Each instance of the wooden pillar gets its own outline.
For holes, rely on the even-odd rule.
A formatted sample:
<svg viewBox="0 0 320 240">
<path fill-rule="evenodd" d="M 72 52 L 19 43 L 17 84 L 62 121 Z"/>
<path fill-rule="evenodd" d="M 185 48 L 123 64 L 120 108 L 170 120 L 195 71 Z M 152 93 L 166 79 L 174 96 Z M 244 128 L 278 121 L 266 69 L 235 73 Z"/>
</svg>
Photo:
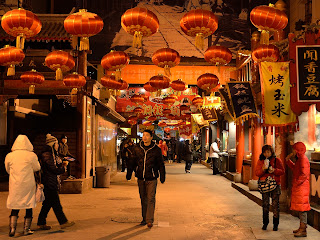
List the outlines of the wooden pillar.
<svg viewBox="0 0 320 240">
<path fill-rule="evenodd" d="M 236 125 L 236 171 L 237 173 L 241 173 L 242 172 L 242 168 L 244 155 L 245 142 L 244 131 L 244 127 L 242 123 Z"/>
<path fill-rule="evenodd" d="M 256 166 L 258 161 L 259 161 L 259 157 L 261 153 L 261 145 L 262 147 L 261 140 L 261 126 L 260 119 L 256 118 L 253 118 L 252 121 L 252 148 L 251 167 L 251 173 L 252 179 L 257 180 L 258 180 L 258 178 L 255 173 Z"/>
</svg>

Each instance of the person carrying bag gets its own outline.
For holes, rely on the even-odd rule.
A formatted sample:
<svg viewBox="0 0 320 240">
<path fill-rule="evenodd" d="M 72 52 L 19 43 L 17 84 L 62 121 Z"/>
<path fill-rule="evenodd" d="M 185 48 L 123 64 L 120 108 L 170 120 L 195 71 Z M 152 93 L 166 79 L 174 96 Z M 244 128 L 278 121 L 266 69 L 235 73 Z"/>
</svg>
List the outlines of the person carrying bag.
<svg viewBox="0 0 320 240">
<path fill-rule="evenodd" d="M 44 186 L 41 182 L 41 171 L 39 171 L 34 173 L 35 177 L 36 185 L 36 193 L 35 195 L 37 204 L 38 203 L 43 202 L 45 199 L 44 190 Z"/>
</svg>

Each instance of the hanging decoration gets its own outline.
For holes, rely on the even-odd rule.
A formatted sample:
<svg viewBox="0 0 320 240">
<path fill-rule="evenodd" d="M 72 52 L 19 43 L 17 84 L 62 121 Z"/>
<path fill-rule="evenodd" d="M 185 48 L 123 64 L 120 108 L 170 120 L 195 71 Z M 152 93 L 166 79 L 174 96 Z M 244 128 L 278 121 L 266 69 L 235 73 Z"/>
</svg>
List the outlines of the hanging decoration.
<svg viewBox="0 0 320 240">
<path fill-rule="evenodd" d="M 190 11 L 184 15 L 180 21 L 180 26 L 183 32 L 187 35 L 193 37 L 195 37 L 195 46 L 200 49 L 204 49 L 204 38 L 205 38 L 211 35 L 217 30 L 218 26 L 218 19 L 214 14 L 213 12 L 206 10 L 200 9 L 196 9 Z"/>
<path fill-rule="evenodd" d="M 129 9 L 122 15 L 121 20 L 121 25 L 124 30 L 128 33 L 134 36 L 133 41 L 133 45 L 131 46 L 138 48 L 142 48 L 142 37 L 146 37 L 150 36 L 154 34 L 158 31 L 159 27 L 159 21 L 156 15 L 151 11 L 145 8 L 136 7 L 136 8 Z"/>
<path fill-rule="evenodd" d="M 152 58 L 152 62 L 159 67 L 164 68 L 165 75 L 169 77 L 171 76 L 170 68 L 172 68 L 179 64 L 180 62 L 180 56 L 178 52 L 176 50 L 168 48 L 163 48 L 158 50 L 153 54 Z"/>
<path fill-rule="evenodd" d="M 135 94 L 131 96 L 130 99 L 133 103 L 138 104 L 140 104 L 144 102 L 145 100 L 145 98 L 139 94 Z"/>
<path fill-rule="evenodd" d="M 74 49 L 76 49 L 77 44 L 78 40 L 78 37 L 80 37 L 80 44 L 79 49 L 80 51 L 85 50 L 89 50 L 89 37 L 93 36 L 97 34 L 102 30 L 104 25 L 103 21 L 97 14 L 89 12 L 88 13 L 86 9 L 80 9 L 79 12 L 69 15 L 64 21 L 64 27 L 66 31 L 67 32 L 72 35 L 73 35 L 72 44 Z"/>
<path fill-rule="evenodd" d="M 128 123 L 132 126 L 137 124 L 137 122 L 138 118 L 135 116 L 129 116 L 127 120 Z"/>
<path fill-rule="evenodd" d="M 24 73 L 20 76 L 21 81 L 29 85 L 29 94 L 34 94 L 35 92 L 36 83 L 37 84 L 42 84 L 45 80 L 44 76 L 40 73 L 33 69 L 32 70 Z"/>
<path fill-rule="evenodd" d="M 124 83 L 117 80 L 114 74 L 110 75 L 106 75 L 102 77 L 101 77 L 100 81 L 103 86 L 110 90 L 111 90 L 112 94 L 117 95 L 119 94 L 117 92 L 121 90 L 123 84 Z"/>
<path fill-rule="evenodd" d="M 20 8 L 16 9 L 14 9 L 4 14 L 1 19 L 1 25 L 5 32 L 10 35 L 14 37 L 16 37 L 16 47 L 21 49 L 25 49 L 24 48 L 25 39 L 32 37 L 36 35 L 41 31 L 42 25 L 40 21 L 36 15 L 30 11 Z"/>
<path fill-rule="evenodd" d="M 258 28 L 259 31 L 261 31 L 261 35 L 260 42 L 262 44 L 269 44 L 269 32 L 273 32 L 277 31 L 282 30 L 287 26 L 288 22 L 288 18 L 284 11 L 282 11 L 276 8 L 271 4 L 269 6 L 265 6 L 265 5 L 255 7 L 250 13 L 250 19 L 253 25 Z"/>
<path fill-rule="evenodd" d="M 67 72 L 74 68 L 75 64 L 75 61 L 73 57 L 67 52 L 61 50 L 57 50 L 57 51 L 50 52 L 45 59 L 45 63 L 47 67 L 48 67 L 56 72 L 56 80 L 62 80 L 63 78 L 63 72 Z"/>
<path fill-rule="evenodd" d="M 187 88 L 187 84 L 183 81 L 180 79 L 176 80 L 175 80 L 171 82 L 170 87 L 174 90 L 178 92 L 178 95 L 181 95 L 181 92 L 185 91 Z"/>
<path fill-rule="evenodd" d="M 164 127 L 164 130 L 166 133 L 170 133 L 171 132 L 171 128 L 170 127 L 166 127 L 165 129 Z"/>
<path fill-rule="evenodd" d="M 120 51 L 113 51 L 112 49 L 112 51 L 104 56 L 101 61 L 101 65 L 105 70 L 110 71 L 115 71 L 116 80 L 122 79 L 121 78 L 121 69 L 128 65 L 130 61 L 128 54 L 124 52 Z"/>
<path fill-rule="evenodd" d="M 144 121 L 142 124 L 147 127 L 152 125 L 152 122 L 150 121 Z"/>
<path fill-rule="evenodd" d="M 181 111 L 186 111 L 190 110 L 190 107 L 186 105 L 181 105 L 180 108 Z"/>
<path fill-rule="evenodd" d="M 163 115 L 164 114 L 166 115 L 171 114 L 171 109 L 167 108 L 166 107 L 163 111 Z"/>
<path fill-rule="evenodd" d="M 138 114 L 138 115 L 143 113 L 143 109 L 141 107 L 137 107 L 132 111 L 136 114 Z"/>
<path fill-rule="evenodd" d="M 17 65 L 21 63 L 24 60 L 25 56 L 24 52 L 19 48 L 14 47 L 7 45 L 5 47 L 0 49 L 0 65 L 3 66 L 8 67 L 7 74 L 7 76 L 11 76 L 15 75 L 15 65 Z"/>
<path fill-rule="evenodd" d="M 206 51 L 204 55 L 205 60 L 210 63 L 214 65 L 225 65 L 229 64 L 232 59 L 232 55 L 231 51 L 227 48 L 223 46 L 214 45 L 214 46 L 209 47 Z"/>
<path fill-rule="evenodd" d="M 121 86 L 119 89 L 120 90 L 124 90 L 128 89 L 128 85 L 129 86 L 127 82 L 125 80 L 121 79 L 118 81 L 123 84 Z"/>
<path fill-rule="evenodd" d="M 252 58 L 256 63 L 265 62 L 274 62 L 278 61 L 280 54 L 279 49 L 275 46 L 271 44 L 268 45 L 262 44 L 260 46 L 255 49 L 252 53 Z"/>
<path fill-rule="evenodd" d="M 71 105 L 74 106 L 76 105 L 77 101 L 77 96 L 78 88 L 82 88 L 86 83 L 86 78 L 83 76 L 75 72 L 74 73 L 66 75 L 63 80 L 64 85 L 68 87 L 72 88 L 71 93 Z"/>
<path fill-rule="evenodd" d="M 156 92 L 158 91 L 157 89 L 151 86 L 150 82 L 146 82 L 148 83 L 145 83 L 143 87 L 145 90 L 146 91 L 150 93 L 150 96 L 154 97 Z"/>
<path fill-rule="evenodd" d="M 167 77 L 160 74 L 157 75 L 152 77 L 151 77 L 149 81 L 151 86 L 156 89 L 157 89 L 157 96 L 160 96 L 161 94 L 161 90 L 164 89 L 168 88 L 170 85 L 170 79 Z"/>
<path fill-rule="evenodd" d="M 172 94 L 166 97 L 162 100 L 162 103 L 167 105 L 170 106 L 175 103 L 178 99 L 178 97 Z"/>
<path fill-rule="evenodd" d="M 194 105 L 198 107 L 198 108 L 202 106 L 203 104 L 203 98 L 198 95 L 194 98 L 193 97 L 192 104 Z"/>
<path fill-rule="evenodd" d="M 156 116 L 148 116 L 148 120 L 152 122 L 153 122 L 158 119 L 157 118 Z"/>
<path fill-rule="evenodd" d="M 167 126 L 167 123 L 163 121 L 160 121 L 158 124 L 159 127 L 163 128 Z"/>
<path fill-rule="evenodd" d="M 217 76 L 213 74 L 210 73 L 206 73 L 198 77 L 197 82 L 197 86 L 202 89 L 209 93 L 214 89 L 219 86 L 219 80 Z"/>
</svg>

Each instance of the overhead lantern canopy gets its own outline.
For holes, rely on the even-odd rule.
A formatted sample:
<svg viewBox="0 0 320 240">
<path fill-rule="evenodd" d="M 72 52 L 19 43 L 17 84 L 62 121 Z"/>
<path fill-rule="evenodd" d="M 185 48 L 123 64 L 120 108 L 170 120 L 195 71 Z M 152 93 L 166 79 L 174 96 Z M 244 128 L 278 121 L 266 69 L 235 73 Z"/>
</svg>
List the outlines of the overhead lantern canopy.
<svg viewBox="0 0 320 240">
<path fill-rule="evenodd" d="M 35 88 L 36 84 L 42 84 L 45 80 L 44 76 L 40 73 L 33 69 L 33 70 L 23 73 L 20 77 L 21 81 L 29 85 L 29 94 L 34 94 L 35 92 Z"/>
<path fill-rule="evenodd" d="M 73 57 L 67 52 L 61 50 L 57 50 L 50 53 L 49 53 L 45 59 L 45 62 L 46 66 L 55 71 L 56 71 L 56 80 L 62 80 L 63 78 L 63 72 L 67 72 L 74 68 L 75 64 L 75 61 Z"/>
<path fill-rule="evenodd" d="M 8 67 L 7 74 L 7 76 L 11 76 L 15 75 L 15 65 L 20 64 L 23 60 L 25 57 L 25 55 L 23 51 L 19 48 L 14 47 L 7 45 L 5 47 L 0 49 L 0 65 L 3 66 Z"/>
<path fill-rule="evenodd" d="M 255 62 L 258 63 L 267 61 L 268 62 L 274 62 L 278 61 L 280 53 L 278 48 L 275 46 L 271 44 L 267 45 L 263 44 L 258 47 L 252 52 L 252 57 Z"/>
<path fill-rule="evenodd" d="M 101 65 L 105 70 L 110 71 L 115 71 L 116 80 L 122 79 L 121 78 L 121 69 L 128 65 L 130 61 L 128 54 L 124 52 L 120 51 L 111 51 L 111 52 L 107 54 L 103 57 L 101 61 Z"/>
<path fill-rule="evenodd" d="M 180 26 L 183 32 L 187 35 L 193 37 L 195 37 L 195 46 L 200 49 L 204 49 L 204 38 L 205 38 L 211 35 L 217 30 L 218 26 L 218 19 L 214 14 L 213 12 L 206 10 L 200 9 L 196 9 L 190 11 L 184 15 L 180 21 Z"/>
<path fill-rule="evenodd" d="M 170 79 L 167 77 L 160 74 L 157 75 L 152 77 L 151 77 L 149 81 L 151 86 L 156 89 L 157 89 L 157 95 L 160 96 L 161 94 L 161 89 L 165 89 L 169 87 L 170 85 Z"/>
<path fill-rule="evenodd" d="M 227 65 L 232 59 L 232 55 L 231 51 L 227 48 L 223 46 L 222 46 L 214 45 L 216 46 L 212 46 L 207 49 L 204 55 L 205 60 L 210 63 L 214 65 Z"/>
<path fill-rule="evenodd" d="M 208 92 L 208 93 L 212 92 L 212 90 L 219 86 L 219 80 L 217 76 L 213 74 L 209 73 L 205 73 L 198 77 L 197 82 L 197 86 L 202 89 Z"/>
<path fill-rule="evenodd" d="M 180 63 L 180 57 L 179 53 L 175 50 L 170 48 L 163 48 L 158 50 L 153 54 L 152 58 L 152 62 L 159 67 L 164 68 L 165 75 L 169 76 L 170 77 L 171 75 L 170 68 L 174 67 Z"/>
<path fill-rule="evenodd" d="M 271 4 L 272 5 L 266 6 L 264 5 L 255 7 L 250 13 L 250 19 L 253 25 L 258 28 L 259 31 L 261 31 L 261 35 L 260 42 L 262 44 L 269 44 L 269 32 L 273 32 L 277 31 L 282 30 L 286 27 L 288 22 L 288 18 L 284 11 L 282 11 L 276 8 Z"/>
<path fill-rule="evenodd" d="M 16 47 L 19 48 L 24 49 L 25 38 L 26 39 L 32 37 L 36 35 L 41 31 L 42 25 L 40 21 L 36 15 L 30 11 L 20 8 L 9 11 L 3 15 L 1 21 L 1 25 L 5 32 L 10 35 L 16 37 Z"/>
<path fill-rule="evenodd" d="M 80 9 L 79 12 L 69 15 L 64 21 L 64 27 L 67 32 L 72 35 L 73 35 L 73 48 L 75 49 L 77 45 L 77 38 L 80 37 L 80 45 L 79 50 L 89 50 L 89 37 L 93 36 L 97 34 L 102 30 L 104 25 L 103 21 L 97 14 L 89 12 L 88 13 L 86 9 Z"/>
<path fill-rule="evenodd" d="M 133 41 L 133 47 L 142 48 L 142 37 L 146 37 L 150 36 L 154 34 L 158 31 L 159 27 L 159 21 L 156 15 L 151 11 L 145 8 L 136 7 L 136 8 L 129 9 L 122 15 L 121 20 L 121 24 L 124 30 L 128 33 L 134 36 Z"/>
</svg>

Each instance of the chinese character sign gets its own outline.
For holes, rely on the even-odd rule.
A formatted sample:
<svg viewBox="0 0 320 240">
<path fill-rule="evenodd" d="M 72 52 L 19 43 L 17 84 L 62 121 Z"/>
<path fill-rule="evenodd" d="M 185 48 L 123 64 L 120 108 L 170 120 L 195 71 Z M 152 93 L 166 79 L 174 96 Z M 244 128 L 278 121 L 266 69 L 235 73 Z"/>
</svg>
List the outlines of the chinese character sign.
<svg viewBox="0 0 320 240">
<path fill-rule="evenodd" d="M 292 112 L 290 104 L 290 90 L 289 67 L 289 62 L 280 62 L 276 63 L 272 62 L 262 62 L 260 66 L 260 70 L 262 94 L 263 125 L 268 126 L 280 126 L 291 125 L 297 123 L 297 119 L 296 115 Z"/>
<path fill-rule="evenodd" d="M 258 116 L 257 111 L 256 105 L 254 100 L 253 93 L 251 86 L 249 82 L 244 82 L 240 81 L 242 82 L 231 82 L 227 83 L 229 94 L 231 97 L 231 101 L 234 111 L 235 117 L 235 121 L 238 123 L 243 120 L 247 120 L 250 117 Z"/>
<path fill-rule="evenodd" d="M 206 120 L 210 122 L 213 121 L 217 121 L 218 119 L 215 108 L 202 108 L 201 111 L 202 115 L 204 120 Z"/>
<path fill-rule="evenodd" d="M 191 136 L 192 132 L 192 128 L 191 124 L 187 124 L 187 125 L 180 127 L 179 128 L 179 134 L 182 135 L 187 136 L 187 137 Z"/>
</svg>

